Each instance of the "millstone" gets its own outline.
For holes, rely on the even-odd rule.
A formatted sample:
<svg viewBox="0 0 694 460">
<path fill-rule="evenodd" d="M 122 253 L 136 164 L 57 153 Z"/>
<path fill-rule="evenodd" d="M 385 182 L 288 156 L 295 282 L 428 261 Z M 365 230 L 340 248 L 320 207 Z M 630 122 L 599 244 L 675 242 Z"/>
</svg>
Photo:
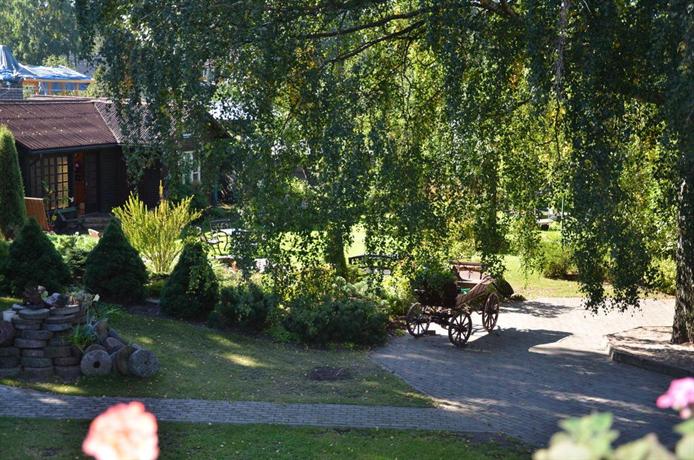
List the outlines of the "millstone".
<svg viewBox="0 0 694 460">
<path fill-rule="evenodd" d="M 16 334 L 14 326 L 10 322 L 0 321 L 0 346 L 9 345 L 11 344 Z"/>
<path fill-rule="evenodd" d="M 130 356 L 137 350 L 133 346 L 127 345 L 112 354 L 114 368 L 122 375 L 129 375 L 128 363 Z"/>
<path fill-rule="evenodd" d="M 79 365 L 71 366 L 60 366 L 56 365 L 54 368 L 55 374 L 59 377 L 65 380 L 74 380 L 78 379 L 81 375 L 81 369 Z"/>
<path fill-rule="evenodd" d="M 14 368 L 8 368 L 6 369 L 0 368 L 0 378 L 8 378 L 15 377 L 19 375 L 21 370 L 19 366 Z"/>
<path fill-rule="evenodd" d="M 55 307 L 62 308 L 66 306 L 68 300 L 67 296 L 63 295 L 59 293 L 54 293 L 44 300 L 45 304 L 51 307 Z"/>
<path fill-rule="evenodd" d="M 40 340 L 32 340 L 28 339 L 16 338 L 15 341 L 15 346 L 19 348 L 42 348 L 46 346 L 46 341 Z"/>
<path fill-rule="evenodd" d="M 44 321 L 45 324 L 60 324 L 69 323 L 71 324 L 76 318 L 77 320 L 77 315 L 70 315 L 68 316 L 55 316 L 47 317 Z"/>
<path fill-rule="evenodd" d="M 51 367 L 53 364 L 51 358 L 27 357 L 22 357 L 21 362 L 24 367 L 39 368 Z"/>
<path fill-rule="evenodd" d="M 49 317 L 49 310 L 45 308 L 41 308 L 43 309 L 38 309 L 34 310 L 30 309 L 26 309 L 20 310 L 18 314 L 19 314 L 20 318 L 30 320 L 41 320 L 45 319 Z"/>
<path fill-rule="evenodd" d="M 17 357 L 20 355 L 20 351 L 18 348 L 14 347 L 0 347 L 0 357 L 9 357 L 13 356 Z"/>
<path fill-rule="evenodd" d="M 50 379 L 53 375 L 53 366 L 49 367 L 43 367 L 39 368 L 25 367 L 23 369 L 25 375 L 30 378 L 41 379 Z"/>
<path fill-rule="evenodd" d="M 12 319 L 12 323 L 16 329 L 40 329 L 42 320 L 31 320 L 23 319 L 16 316 Z"/>
<path fill-rule="evenodd" d="M 72 351 L 70 346 L 51 346 L 44 349 L 46 357 L 50 358 L 54 358 L 67 357 L 71 356 L 71 351 Z"/>
<path fill-rule="evenodd" d="M 25 306 L 20 304 L 13 304 L 11 308 L 16 312 L 20 311 L 21 310 L 25 309 Z"/>
<path fill-rule="evenodd" d="M 105 351 L 106 351 L 106 349 L 103 345 L 97 344 L 91 344 L 84 350 L 84 354 L 86 354 L 90 352 L 98 350 Z"/>
<path fill-rule="evenodd" d="M 150 377 L 157 373 L 160 367 L 160 364 L 156 356 L 150 350 L 139 349 L 132 353 L 128 360 L 128 368 L 129 374 L 139 377 Z"/>
<path fill-rule="evenodd" d="M 124 346 L 124 343 L 117 339 L 113 337 L 107 337 L 104 342 L 104 345 L 108 351 L 112 353 L 119 350 L 120 349 Z"/>
<path fill-rule="evenodd" d="M 70 342 L 66 336 L 55 336 L 49 340 L 48 343 L 52 346 L 60 346 L 69 345 Z"/>
<path fill-rule="evenodd" d="M 100 376 L 107 375 L 111 372 L 112 363 L 111 358 L 107 352 L 103 350 L 95 350 L 85 354 L 82 358 L 80 365 L 82 373 L 86 376 Z"/>
<path fill-rule="evenodd" d="M 0 357 L 0 368 L 6 369 L 7 368 L 13 368 L 18 366 L 20 361 L 21 360 L 17 357 Z"/>
<path fill-rule="evenodd" d="M 18 331 L 29 330 L 38 330 L 42 329 L 40 323 L 32 322 L 30 323 L 14 324 L 15 329 L 20 330 Z"/>
<path fill-rule="evenodd" d="M 23 330 L 20 335 L 22 338 L 34 340 L 47 340 L 53 338 L 53 332 L 45 330 Z"/>
<path fill-rule="evenodd" d="M 50 312 L 51 316 L 58 315 L 65 315 L 65 316 L 78 314 L 80 311 L 80 305 L 72 305 L 70 306 L 53 308 Z"/>
<path fill-rule="evenodd" d="M 61 323 L 57 324 L 46 324 L 44 325 L 44 329 L 54 332 L 57 332 L 66 331 L 72 328 L 72 325 L 67 323 Z"/>
<path fill-rule="evenodd" d="M 53 359 L 53 363 L 56 367 L 61 366 L 79 366 L 81 358 L 77 356 L 70 356 L 68 357 L 59 357 Z"/>
<path fill-rule="evenodd" d="M 26 357 L 37 357 L 41 358 L 45 357 L 45 354 L 44 349 L 22 349 L 21 354 L 21 356 Z"/>
</svg>

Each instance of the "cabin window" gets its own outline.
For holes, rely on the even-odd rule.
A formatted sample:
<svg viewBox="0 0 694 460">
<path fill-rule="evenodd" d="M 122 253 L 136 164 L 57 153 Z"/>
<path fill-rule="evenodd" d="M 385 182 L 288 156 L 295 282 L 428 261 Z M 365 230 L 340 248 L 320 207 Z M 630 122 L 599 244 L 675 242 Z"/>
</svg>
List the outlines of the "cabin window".
<svg viewBox="0 0 694 460">
<path fill-rule="evenodd" d="M 30 186 L 29 191 L 32 197 L 43 198 L 46 206 L 47 210 L 54 210 L 60 208 L 67 208 L 70 204 L 70 184 L 69 161 L 68 156 L 49 156 L 35 159 L 30 162 L 29 169 Z"/>
<path fill-rule="evenodd" d="M 185 162 L 184 169 L 188 170 L 188 172 L 183 174 L 183 183 L 199 184 L 201 181 L 201 165 L 199 161 L 195 158 L 193 151 L 187 151 L 183 153 Z"/>
</svg>

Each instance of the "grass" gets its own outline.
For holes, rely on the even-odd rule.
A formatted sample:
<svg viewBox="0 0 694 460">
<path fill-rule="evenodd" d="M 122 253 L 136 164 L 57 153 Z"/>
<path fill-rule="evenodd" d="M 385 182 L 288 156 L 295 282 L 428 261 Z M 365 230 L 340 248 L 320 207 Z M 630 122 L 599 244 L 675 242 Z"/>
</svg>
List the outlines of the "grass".
<svg viewBox="0 0 694 460">
<path fill-rule="evenodd" d="M 431 406 L 430 400 L 412 389 L 400 379 L 382 369 L 369 360 L 366 352 L 347 350 L 320 350 L 276 343 L 269 340 L 229 333 L 170 319 L 136 316 L 124 312 L 115 315 L 110 324 L 125 338 L 153 351 L 161 361 L 161 370 L 155 377 L 146 380 L 120 376 L 93 378 L 83 377 L 73 385 L 60 382 L 26 382 L 15 379 L 0 379 L 1 384 L 28 387 L 39 390 L 76 395 L 213 399 L 218 400 L 242 400 L 283 402 L 364 404 L 369 405 Z M 306 373 L 318 366 L 344 367 L 350 370 L 353 378 L 334 382 L 309 380 Z"/>
<path fill-rule="evenodd" d="M 244 459 L 287 458 L 318 459 L 344 458 L 369 459 L 402 458 L 423 459 L 455 458 L 460 460 L 529 459 L 531 454 L 524 448 L 514 443 L 476 442 L 455 434 L 386 430 L 346 430 L 268 426 L 207 425 L 163 422 L 159 424 L 159 440 L 162 460 L 171 459 L 217 459 L 240 458 Z M 4 418 L 0 418 L 0 443 L 3 459 L 10 460 L 50 458 L 55 460 L 85 458 L 81 452 L 81 443 L 87 432 L 89 422 Z"/>
</svg>

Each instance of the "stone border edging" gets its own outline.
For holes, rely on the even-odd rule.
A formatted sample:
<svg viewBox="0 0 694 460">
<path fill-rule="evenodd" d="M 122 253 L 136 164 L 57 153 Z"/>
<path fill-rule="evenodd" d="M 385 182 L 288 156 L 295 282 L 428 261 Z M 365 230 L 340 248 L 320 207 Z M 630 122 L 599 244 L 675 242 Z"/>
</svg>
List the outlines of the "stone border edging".
<svg viewBox="0 0 694 460">
<path fill-rule="evenodd" d="M 654 360 L 642 357 L 624 350 L 617 346 L 613 346 L 609 341 L 609 336 L 608 339 L 608 354 L 613 361 L 638 367 L 654 372 L 667 375 L 678 378 L 693 376 L 691 372 L 685 369 Z"/>
</svg>

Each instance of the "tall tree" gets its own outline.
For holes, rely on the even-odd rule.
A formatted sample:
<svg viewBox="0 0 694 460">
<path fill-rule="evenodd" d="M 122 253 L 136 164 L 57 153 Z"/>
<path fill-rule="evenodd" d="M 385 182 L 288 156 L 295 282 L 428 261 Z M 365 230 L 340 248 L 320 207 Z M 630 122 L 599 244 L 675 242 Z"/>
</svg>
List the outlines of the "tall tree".
<svg viewBox="0 0 694 460">
<path fill-rule="evenodd" d="M 75 14 L 74 0 L 4 0 L 3 5 L 0 9 L 0 44 L 10 46 L 19 62 L 33 65 L 48 64 L 60 59 L 74 61 L 80 52 L 79 37 Z"/>
<path fill-rule="evenodd" d="M 509 226 L 515 227 L 523 253 L 532 257 L 537 247 L 534 215 L 539 199 L 535 192 L 551 177 L 551 193 L 567 199 L 566 236 L 574 246 L 588 308 L 634 306 L 649 281 L 652 255 L 646 248 L 651 234 L 631 178 L 634 144 L 649 146 L 659 167 L 649 183 L 658 185 L 665 215 L 673 209 L 678 213 L 678 289 L 673 341 L 694 341 L 693 235 L 692 138 L 693 89 L 691 0 L 613 0 L 604 2 L 480 0 L 324 0 L 210 2 L 201 0 L 149 1 L 77 0 L 85 41 L 101 40 L 100 52 L 109 66 L 104 77 L 124 112 L 130 113 L 142 99 L 157 110 L 153 124 L 163 137 L 194 125 L 196 117 L 214 103 L 246 122 L 230 141 L 227 152 L 237 159 L 248 218 L 277 234 L 304 224 L 302 253 L 348 240 L 349 227 L 358 222 L 366 227 L 368 248 L 392 247 L 412 254 L 439 249 L 450 235 L 472 234 L 485 263 L 495 272 L 503 271 L 501 255 Z M 293 181 L 298 166 L 309 185 L 299 191 Z M 615 291 L 607 303 L 602 282 L 610 278 Z M 204 69 L 212 69 L 205 84 L 199 81 Z"/>
<path fill-rule="evenodd" d="M 0 236 L 10 239 L 15 237 L 26 221 L 26 210 L 24 202 L 24 189 L 14 137 L 7 127 L 0 125 L 0 177 L 4 178 L 0 184 Z"/>
</svg>

